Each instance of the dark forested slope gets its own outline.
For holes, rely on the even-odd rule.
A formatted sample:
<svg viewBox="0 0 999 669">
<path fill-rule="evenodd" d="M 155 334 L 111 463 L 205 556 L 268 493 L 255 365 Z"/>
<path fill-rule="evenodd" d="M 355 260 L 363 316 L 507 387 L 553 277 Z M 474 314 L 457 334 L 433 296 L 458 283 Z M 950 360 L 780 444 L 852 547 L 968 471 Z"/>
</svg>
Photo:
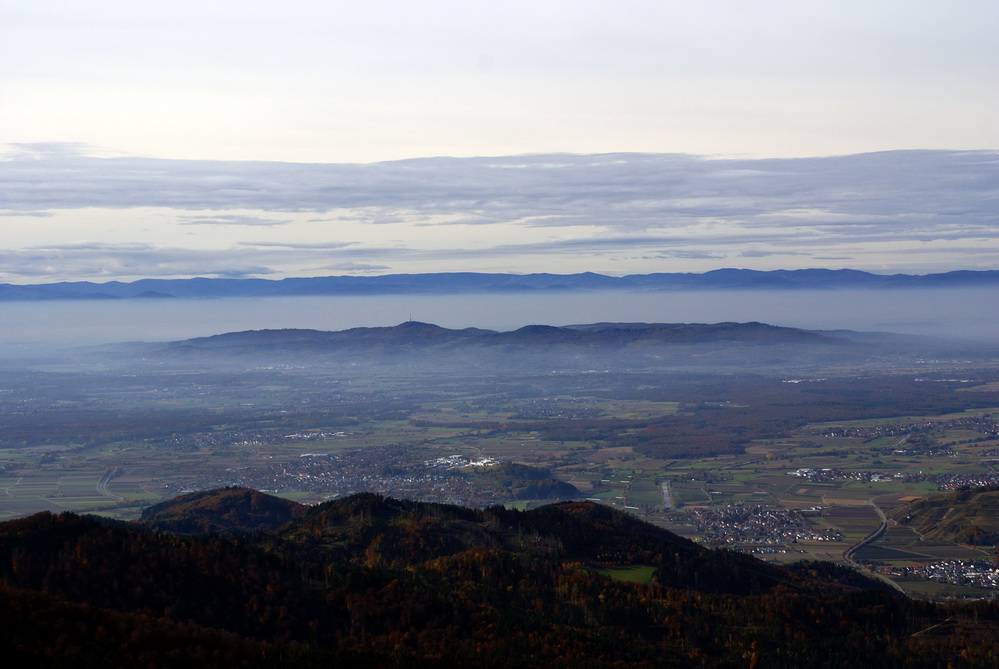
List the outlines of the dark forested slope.
<svg viewBox="0 0 999 669">
<path fill-rule="evenodd" d="M 226 517 L 225 532 L 183 536 L 156 530 L 147 523 L 112 523 L 71 514 L 41 514 L 0 524 L 0 640 L 12 655 L 39 666 L 174 665 L 185 661 L 194 666 L 546 666 L 895 667 L 994 666 L 999 657 L 991 640 L 999 610 L 994 603 L 949 607 L 907 600 L 842 568 L 826 565 L 771 566 L 740 554 L 709 550 L 606 507 L 574 501 L 525 512 L 423 504 L 361 494 L 313 507 L 272 530 L 261 530 L 253 494 L 231 489 L 183 499 L 174 509 L 188 508 L 206 518 L 214 506 Z M 652 565 L 656 577 L 647 585 L 609 578 L 616 566 Z"/>
</svg>

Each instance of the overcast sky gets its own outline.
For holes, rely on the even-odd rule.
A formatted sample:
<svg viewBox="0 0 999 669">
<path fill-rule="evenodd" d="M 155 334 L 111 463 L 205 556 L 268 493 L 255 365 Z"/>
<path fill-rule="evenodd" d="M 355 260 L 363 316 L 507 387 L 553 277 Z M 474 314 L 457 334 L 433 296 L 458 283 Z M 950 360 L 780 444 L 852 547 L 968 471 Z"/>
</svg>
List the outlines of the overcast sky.
<svg viewBox="0 0 999 669">
<path fill-rule="evenodd" d="M 823 266 L 913 273 L 999 267 L 997 219 L 999 142 L 999 4 L 990 0 L 773 0 L 484 2 L 439 0 L 355 3 L 320 1 L 7 0 L 0 11 L 0 282 L 190 276 L 279 276 L 461 270 L 633 273 L 706 270 L 728 266 L 766 269 Z"/>
</svg>

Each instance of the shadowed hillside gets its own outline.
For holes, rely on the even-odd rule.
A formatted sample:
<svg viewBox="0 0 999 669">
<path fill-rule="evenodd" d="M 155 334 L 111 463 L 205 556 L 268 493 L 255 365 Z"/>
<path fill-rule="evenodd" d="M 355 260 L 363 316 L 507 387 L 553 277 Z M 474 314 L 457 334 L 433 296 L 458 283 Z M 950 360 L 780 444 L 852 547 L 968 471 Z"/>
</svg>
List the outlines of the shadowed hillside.
<svg viewBox="0 0 999 669">
<path fill-rule="evenodd" d="M 769 667 L 942 667 L 958 656 L 965 667 L 991 667 L 999 657 L 992 640 L 999 614 L 996 603 L 945 606 L 907 600 L 847 569 L 815 562 L 780 568 L 737 553 L 712 551 L 609 508 L 584 502 L 565 502 L 526 512 L 407 502 L 365 493 L 331 501 L 297 515 L 296 507 L 249 490 L 225 489 L 187 496 L 152 513 L 150 522 L 115 523 L 69 514 L 41 514 L 0 524 L 0 608 L 6 617 L 0 636 L 10 656 L 49 665 L 97 666 L 111 658 L 116 664 L 162 666 L 185 660 L 199 666 L 342 666 Z M 200 517 L 194 528 L 222 527 L 226 533 L 184 537 L 155 530 L 155 523 L 176 519 L 185 508 Z M 650 584 L 614 578 L 618 569 L 643 564 L 655 570 Z M 278 521 L 276 509 L 289 509 L 292 517 L 275 530 L 260 529 Z"/>
</svg>

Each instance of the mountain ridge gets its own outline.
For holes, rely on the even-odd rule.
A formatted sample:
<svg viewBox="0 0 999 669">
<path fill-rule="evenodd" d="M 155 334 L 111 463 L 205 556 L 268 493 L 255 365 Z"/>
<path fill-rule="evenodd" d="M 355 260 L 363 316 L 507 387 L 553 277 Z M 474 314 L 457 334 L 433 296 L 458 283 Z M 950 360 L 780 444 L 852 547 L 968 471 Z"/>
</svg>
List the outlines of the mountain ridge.
<svg viewBox="0 0 999 669">
<path fill-rule="evenodd" d="M 299 347 L 354 348 L 387 344 L 396 345 L 425 346 L 574 344 L 587 347 L 620 346 L 651 341 L 664 343 L 753 342 L 832 344 L 844 341 L 845 330 L 835 335 L 756 322 L 686 323 L 601 323 L 558 326 L 535 324 L 508 331 L 500 331 L 475 328 L 451 329 L 417 321 L 407 321 L 395 326 L 359 327 L 336 331 L 291 328 L 238 331 L 171 342 L 164 345 L 168 349 L 213 349 L 229 347 L 265 347 L 279 345 L 289 348 Z"/>
<path fill-rule="evenodd" d="M 112 360 L 128 360 L 134 363 L 233 366 L 282 364 L 387 366 L 397 368 L 505 373 L 542 369 L 572 371 L 595 369 L 750 369 L 778 371 L 828 369 L 838 366 L 930 355 L 984 355 L 993 350 L 985 347 L 982 352 L 957 342 L 893 333 L 806 330 L 757 322 L 685 323 L 599 323 L 558 326 L 532 324 L 508 332 L 476 328 L 450 329 L 427 323 L 408 321 L 394 326 L 353 328 L 337 331 L 306 329 L 272 329 L 239 331 L 175 341 L 103 346 L 94 353 Z"/>
<path fill-rule="evenodd" d="M 700 273 L 655 273 L 612 276 L 589 272 L 569 274 L 535 273 L 524 274 L 460 272 L 399 274 L 364 276 L 291 277 L 282 279 L 231 278 L 141 279 L 130 282 L 113 281 L 102 283 L 83 281 L 36 284 L 0 284 L 0 301 L 73 300 L 87 299 L 269 297 L 359 295 L 534 293 L 625 291 L 645 292 L 717 290 L 813 290 L 946 288 L 999 285 L 999 270 L 963 270 L 925 274 L 875 274 L 858 270 L 813 268 L 793 270 L 758 270 L 724 268 Z"/>
</svg>

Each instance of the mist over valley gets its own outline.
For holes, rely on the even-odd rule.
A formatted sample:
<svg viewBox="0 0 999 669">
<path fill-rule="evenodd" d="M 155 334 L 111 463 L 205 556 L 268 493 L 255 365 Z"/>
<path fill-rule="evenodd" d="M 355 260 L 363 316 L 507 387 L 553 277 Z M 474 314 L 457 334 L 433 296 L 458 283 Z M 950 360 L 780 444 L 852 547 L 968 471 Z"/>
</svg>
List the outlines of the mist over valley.
<svg viewBox="0 0 999 669">
<path fill-rule="evenodd" d="M 461 295 L 399 295 L 170 299 L 12 301 L 0 303 L 5 318 L 0 323 L 0 359 L 11 365 L 27 357 L 83 346 L 135 341 L 164 342 L 248 330 L 297 328 L 334 331 L 358 327 L 387 327 L 413 319 L 455 329 L 472 327 L 504 331 L 531 325 L 565 325 L 601 322 L 692 323 L 753 322 L 815 330 L 851 329 L 992 342 L 999 340 L 999 311 L 991 308 L 996 290 L 988 288 L 954 288 L 946 289 L 862 290 L 745 290 L 681 292 L 494 293 Z"/>
</svg>

